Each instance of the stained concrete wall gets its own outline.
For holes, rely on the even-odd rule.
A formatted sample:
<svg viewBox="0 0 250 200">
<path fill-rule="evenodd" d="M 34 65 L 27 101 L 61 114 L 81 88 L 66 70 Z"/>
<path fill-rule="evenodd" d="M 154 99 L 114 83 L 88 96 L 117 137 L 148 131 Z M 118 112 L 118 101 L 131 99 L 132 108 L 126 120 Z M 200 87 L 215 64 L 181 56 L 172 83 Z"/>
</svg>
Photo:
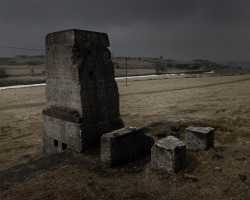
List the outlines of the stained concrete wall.
<svg viewBox="0 0 250 200">
<path fill-rule="evenodd" d="M 144 130 L 142 128 L 134 127 L 126 127 L 128 128 L 123 128 L 103 135 L 101 139 L 101 149 L 100 160 L 103 167 L 113 167 L 118 165 L 121 164 L 132 161 L 137 158 L 148 153 L 153 145 L 154 144 L 154 140 L 150 137 L 144 134 Z"/>
<path fill-rule="evenodd" d="M 53 138 L 68 145 L 81 143 L 81 148 L 77 147 L 78 151 L 83 151 L 99 142 L 102 134 L 124 127 L 123 121 L 120 119 L 119 104 L 119 97 L 118 88 L 114 78 L 114 67 L 111 59 L 111 55 L 109 49 L 109 40 L 107 34 L 103 33 L 78 30 L 73 29 L 49 34 L 46 37 L 46 93 L 47 107 L 43 113 L 44 127 L 44 141 L 51 141 L 45 137 Z M 69 123 L 75 123 L 77 127 L 70 140 L 66 139 L 68 134 L 65 128 L 62 132 L 62 127 L 67 127 Z M 70 122 L 72 112 L 79 116 L 80 121 Z M 47 152 L 46 147 L 48 142 L 45 142 L 45 152 Z M 48 118 L 55 118 L 59 120 L 53 120 Z M 52 129 L 47 127 L 53 127 L 53 131 Z"/>
</svg>

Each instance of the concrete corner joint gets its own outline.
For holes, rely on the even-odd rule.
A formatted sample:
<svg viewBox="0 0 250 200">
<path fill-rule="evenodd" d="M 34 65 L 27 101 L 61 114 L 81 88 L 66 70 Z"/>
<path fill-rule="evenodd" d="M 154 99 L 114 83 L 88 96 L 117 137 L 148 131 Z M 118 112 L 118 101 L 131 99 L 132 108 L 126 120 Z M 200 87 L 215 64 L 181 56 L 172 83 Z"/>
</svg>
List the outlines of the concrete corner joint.
<svg viewBox="0 0 250 200">
<path fill-rule="evenodd" d="M 156 170 L 171 171 L 175 172 L 175 173 L 184 168 L 185 168 L 186 164 L 186 145 L 182 142 L 180 141 L 176 138 L 172 136 L 168 136 L 155 142 L 155 143 L 151 150 L 151 166 L 152 170 Z"/>
</svg>

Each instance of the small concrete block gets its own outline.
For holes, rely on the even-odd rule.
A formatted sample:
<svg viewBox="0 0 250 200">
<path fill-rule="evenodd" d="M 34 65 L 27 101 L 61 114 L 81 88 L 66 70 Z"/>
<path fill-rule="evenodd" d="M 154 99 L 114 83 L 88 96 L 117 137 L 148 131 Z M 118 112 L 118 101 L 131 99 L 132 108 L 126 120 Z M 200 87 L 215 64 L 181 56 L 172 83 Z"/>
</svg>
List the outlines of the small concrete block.
<svg viewBox="0 0 250 200">
<path fill-rule="evenodd" d="M 210 127 L 195 127 L 191 126 L 186 129 L 186 142 L 187 150 L 197 151 L 208 150 L 214 147 L 214 128 Z"/>
<path fill-rule="evenodd" d="M 100 159 L 103 167 L 111 167 L 134 160 L 134 159 L 146 154 L 146 153 L 150 152 L 150 150 L 154 143 L 154 140 L 150 137 L 144 134 L 144 132 L 142 128 L 132 127 L 126 127 L 128 128 L 124 128 L 116 130 L 110 133 L 104 134 L 101 138 L 101 150 Z"/>
<path fill-rule="evenodd" d="M 151 150 L 151 168 L 154 170 L 160 170 L 177 172 L 182 169 L 185 168 L 186 164 L 186 145 L 182 142 L 180 141 L 176 138 L 172 136 L 168 136 L 168 137 L 161 139 L 155 143 Z"/>
</svg>

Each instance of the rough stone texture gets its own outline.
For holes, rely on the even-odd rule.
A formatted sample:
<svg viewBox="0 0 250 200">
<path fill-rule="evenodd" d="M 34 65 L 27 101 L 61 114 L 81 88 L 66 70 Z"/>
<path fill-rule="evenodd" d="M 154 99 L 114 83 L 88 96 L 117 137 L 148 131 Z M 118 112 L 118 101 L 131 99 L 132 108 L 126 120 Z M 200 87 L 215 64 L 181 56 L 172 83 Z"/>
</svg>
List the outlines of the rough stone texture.
<svg viewBox="0 0 250 200">
<path fill-rule="evenodd" d="M 191 126 L 186 129 L 186 142 L 187 150 L 197 151 L 208 150 L 214 147 L 214 128 L 208 127 L 195 127 Z"/>
<path fill-rule="evenodd" d="M 151 148 L 154 143 L 154 140 L 150 137 L 144 134 L 144 132 L 142 128 L 132 127 L 126 127 L 128 128 L 123 128 L 103 135 L 101 139 L 101 152 L 100 159 L 103 167 L 113 167 L 118 165 L 124 163 L 131 161 L 149 152 Z"/>
<path fill-rule="evenodd" d="M 186 164 L 186 145 L 182 142 L 180 141 L 176 138 L 172 136 L 168 136 L 168 137 L 161 139 L 155 143 L 151 150 L 151 168 L 154 170 L 160 170 L 177 172 L 182 169 L 185 168 Z"/>
<path fill-rule="evenodd" d="M 67 149 L 62 147 L 62 146 L 64 142 L 64 146 L 71 148 L 71 149 L 76 151 L 81 152 L 82 146 L 82 129 L 81 124 L 77 123 L 74 123 L 67 121 L 59 119 L 45 115 L 43 115 L 43 128 L 44 136 L 43 140 L 45 145 L 45 147 L 50 149 L 49 151 L 45 149 L 44 148 L 45 152 L 50 153 L 56 153 L 56 151 L 61 152 L 61 151 Z"/>
<path fill-rule="evenodd" d="M 109 47 L 109 40 L 107 34 L 103 33 L 78 30 L 73 29 L 49 34 L 46 37 L 46 107 L 43 111 L 44 131 L 44 150 L 48 153 L 56 153 L 62 150 L 59 144 L 64 144 L 73 149 L 81 152 L 99 143 L 102 134 L 124 127 L 124 124 L 120 117 L 119 106 L 119 97 L 118 88 L 114 78 L 114 67 L 111 58 L 110 52 L 107 47 Z M 53 145 L 56 139 L 59 145 Z"/>
</svg>

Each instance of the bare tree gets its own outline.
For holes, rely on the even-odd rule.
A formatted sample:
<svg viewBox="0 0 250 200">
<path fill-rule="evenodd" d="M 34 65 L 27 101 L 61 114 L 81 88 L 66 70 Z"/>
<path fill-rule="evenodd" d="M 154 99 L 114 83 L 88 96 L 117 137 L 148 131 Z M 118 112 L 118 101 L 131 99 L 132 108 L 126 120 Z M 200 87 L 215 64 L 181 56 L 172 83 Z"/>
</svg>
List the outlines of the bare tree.
<svg viewBox="0 0 250 200">
<path fill-rule="evenodd" d="M 165 71 L 165 67 L 162 63 L 158 62 L 156 62 L 154 63 L 155 69 L 157 74 L 163 73 Z"/>
<path fill-rule="evenodd" d="M 0 69 L 0 78 L 5 78 L 9 76 L 7 75 L 5 70 L 4 69 Z"/>
</svg>

